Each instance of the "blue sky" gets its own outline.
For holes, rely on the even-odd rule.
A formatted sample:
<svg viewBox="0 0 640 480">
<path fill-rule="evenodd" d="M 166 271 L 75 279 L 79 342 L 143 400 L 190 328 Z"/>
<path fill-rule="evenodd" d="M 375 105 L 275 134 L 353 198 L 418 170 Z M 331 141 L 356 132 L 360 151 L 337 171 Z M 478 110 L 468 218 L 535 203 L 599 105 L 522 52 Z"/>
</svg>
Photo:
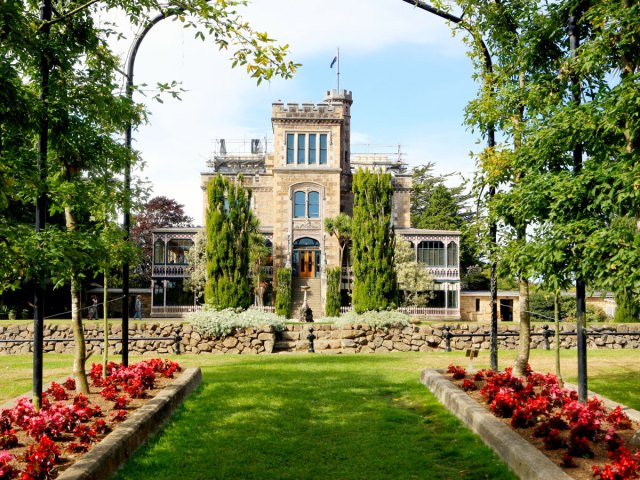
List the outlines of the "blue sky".
<svg viewBox="0 0 640 480">
<path fill-rule="evenodd" d="M 220 52 L 212 45 L 193 39 L 193 31 L 183 31 L 177 23 L 167 20 L 155 26 L 144 40 L 138 53 L 135 69 L 135 84 L 177 80 L 186 91 L 180 101 L 168 99 L 161 105 L 137 94 L 135 99 L 146 103 L 151 112 L 149 123 L 134 131 L 134 147 L 141 152 L 146 164 L 136 175 L 148 179 L 155 195 L 165 195 L 181 202 L 197 224 L 202 224 L 202 196 L 199 184 L 199 175 L 212 151 L 215 138 L 242 139 L 271 137 L 271 103 L 278 100 L 285 102 L 321 102 L 326 90 L 336 88 L 336 70 L 329 67 L 338 46 L 340 50 L 340 87 L 353 91 L 352 126 L 352 143 L 356 152 L 360 145 L 369 144 L 371 151 L 381 150 L 375 146 L 400 146 L 410 167 L 434 161 L 437 173 L 460 172 L 470 179 L 475 165 L 468 152 L 478 149 L 479 134 L 468 131 L 463 125 L 465 104 L 474 96 L 477 87 L 471 79 L 472 67 L 460 36 L 453 37 L 444 21 L 399 0 L 256 0 L 241 11 L 256 29 L 266 31 L 280 42 L 290 44 L 291 58 L 302 66 L 291 80 L 276 79 L 258 86 L 241 67 L 231 70 L 228 53 Z"/>
</svg>

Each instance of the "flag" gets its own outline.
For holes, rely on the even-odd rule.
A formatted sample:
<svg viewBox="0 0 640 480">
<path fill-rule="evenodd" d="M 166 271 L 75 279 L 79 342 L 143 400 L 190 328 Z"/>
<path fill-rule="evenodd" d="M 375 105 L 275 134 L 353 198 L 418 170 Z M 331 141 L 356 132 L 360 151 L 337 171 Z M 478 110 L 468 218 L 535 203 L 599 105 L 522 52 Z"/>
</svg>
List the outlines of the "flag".
<svg viewBox="0 0 640 480">
<path fill-rule="evenodd" d="M 336 62 L 338 57 L 336 56 L 335 56 L 330 65 L 330 68 L 334 68 L 333 67 Z"/>
</svg>

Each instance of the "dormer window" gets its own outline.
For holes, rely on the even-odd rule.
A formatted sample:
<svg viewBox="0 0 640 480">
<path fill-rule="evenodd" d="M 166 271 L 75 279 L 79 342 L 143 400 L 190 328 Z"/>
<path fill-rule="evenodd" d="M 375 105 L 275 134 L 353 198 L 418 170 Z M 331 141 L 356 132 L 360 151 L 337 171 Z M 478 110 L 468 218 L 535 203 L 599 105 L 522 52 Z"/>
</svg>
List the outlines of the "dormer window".
<svg viewBox="0 0 640 480">
<path fill-rule="evenodd" d="M 296 164 L 301 165 L 326 165 L 328 156 L 328 133 L 288 133 L 286 137 L 286 161 L 287 165 L 292 165 Z"/>
</svg>

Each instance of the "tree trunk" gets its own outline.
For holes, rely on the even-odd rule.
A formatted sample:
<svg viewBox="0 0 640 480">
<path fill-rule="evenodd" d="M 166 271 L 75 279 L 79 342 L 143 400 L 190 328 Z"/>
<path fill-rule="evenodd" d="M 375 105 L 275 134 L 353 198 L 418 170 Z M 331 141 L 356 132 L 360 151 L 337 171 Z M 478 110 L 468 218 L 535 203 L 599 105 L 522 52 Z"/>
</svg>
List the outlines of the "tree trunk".
<svg viewBox="0 0 640 480">
<path fill-rule="evenodd" d="M 557 290 L 554 293 L 554 311 L 555 333 L 555 363 L 556 375 L 559 385 L 562 389 L 564 386 L 564 382 L 561 374 L 560 357 L 560 310 L 559 306 L 560 292 L 561 291 Z"/>
<path fill-rule="evenodd" d="M 103 378 L 106 378 L 107 374 L 108 353 L 109 343 L 109 337 L 108 314 L 108 274 L 106 268 L 104 271 L 103 298 L 103 334 L 104 338 L 103 349 Z"/>
<path fill-rule="evenodd" d="M 519 277 L 519 284 L 520 322 L 519 344 L 518 355 L 515 361 L 513 371 L 513 375 L 519 378 L 525 378 L 527 366 L 529 360 L 530 346 L 530 325 L 529 302 L 529 283 L 527 278 Z"/>
<path fill-rule="evenodd" d="M 71 273 L 70 286 L 72 314 L 72 329 L 74 340 L 74 349 L 73 374 L 75 378 L 80 392 L 84 394 L 89 394 L 89 388 L 85 369 L 86 355 L 86 349 L 82 319 L 81 296 L 81 288 L 78 273 L 75 269 Z M 70 231 L 76 230 L 76 221 L 69 207 L 65 207 L 66 228 Z"/>
</svg>

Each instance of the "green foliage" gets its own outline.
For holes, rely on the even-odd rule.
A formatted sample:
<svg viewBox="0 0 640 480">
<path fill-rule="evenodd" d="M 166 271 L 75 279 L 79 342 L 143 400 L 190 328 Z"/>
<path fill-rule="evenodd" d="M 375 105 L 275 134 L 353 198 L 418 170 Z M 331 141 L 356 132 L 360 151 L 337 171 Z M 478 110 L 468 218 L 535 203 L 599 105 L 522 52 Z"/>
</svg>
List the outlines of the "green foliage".
<svg viewBox="0 0 640 480">
<path fill-rule="evenodd" d="M 340 286 L 341 282 L 342 270 L 339 266 L 335 268 L 328 268 L 326 272 L 327 278 L 326 303 L 325 306 L 325 316 L 330 317 L 337 317 L 340 315 L 341 297 L 341 291 Z"/>
<path fill-rule="evenodd" d="M 143 25 L 158 12 L 158 3 L 151 0 L 79 1 L 71 0 L 55 7 L 52 21 L 40 20 L 40 3 L 11 1 L 0 4 L 0 189 L 0 290 L 13 289 L 34 278 L 52 278 L 56 285 L 75 281 L 87 271 L 96 271 L 98 263 L 121 264 L 131 252 L 99 241 L 104 223 L 97 215 L 112 219 L 125 203 L 135 212 L 146 188 L 134 177 L 131 194 L 125 191 L 122 175 L 126 164 L 138 169 L 142 165 L 137 153 L 126 148 L 123 131 L 129 124 L 134 128 L 146 120 L 145 107 L 133 103 L 122 93 L 121 60 L 111 49 L 111 39 L 118 35 L 115 24 L 105 21 L 116 10 L 132 25 Z M 253 30 L 235 10 L 243 1 L 208 2 L 204 0 L 190 0 L 179 4 L 180 10 L 173 18 L 231 54 L 233 65 L 245 66 L 249 75 L 260 81 L 275 76 L 290 77 L 297 65 L 286 61 L 287 46 L 277 46 L 267 34 Z M 46 215 L 47 226 L 37 235 L 33 230 L 34 205 L 41 194 L 47 199 L 41 215 Z M 48 128 L 48 152 L 36 168 L 40 124 Z M 47 59 L 49 79 L 46 92 L 41 92 L 42 59 Z M 158 87 L 170 93 L 172 86 L 168 83 Z M 59 228 L 67 220 L 69 228 Z"/>
<path fill-rule="evenodd" d="M 283 267 L 277 270 L 277 285 L 275 311 L 277 315 L 282 316 L 287 319 L 291 317 L 292 301 L 292 291 L 291 287 L 292 277 L 292 269 Z"/>
<path fill-rule="evenodd" d="M 249 274 L 250 260 L 250 236 L 257 231 L 257 221 L 251 209 L 251 191 L 242 188 L 240 176 L 234 184 L 218 173 L 208 184 L 208 208 L 206 216 L 207 245 L 206 249 L 207 267 L 207 282 L 205 288 L 205 302 L 219 309 L 230 308 L 248 308 L 252 303 Z"/>
<path fill-rule="evenodd" d="M 354 311 L 348 312 L 337 318 L 325 318 L 324 321 L 332 321 L 337 325 L 366 325 L 374 329 L 386 330 L 390 328 L 402 328 L 410 325 L 410 317 L 403 313 L 393 310 L 386 311 L 367 311 L 359 314 Z"/>
<path fill-rule="evenodd" d="M 536 292 L 531 294 L 529 298 L 530 304 L 530 310 L 534 321 L 546 322 L 553 321 L 554 317 L 553 295 L 542 292 Z M 560 319 L 567 322 L 576 322 L 576 300 L 575 295 L 567 296 L 564 295 L 559 297 Z M 603 309 L 597 306 L 590 304 L 586 304 L 586 316 L 587 322 L 604 322 L 609 319 Z"/>
<path fill-rule="evenodd" d="M 390 174 L 373 173 L 359 169 L 353 178 L 354 203 L 352 228 L 354 285 L 353 292 L 353 308 L 360 313 L 370 310 L 383 310 L 396 306 L 398 300 L 397 281 L 393 263 L 395 237 L 391 221 L 393 189 Z"/>
<path fill-rule="evenodd" d="M 340 251 L 339 266 L 343 266 L 343 258 L 345 249 L 351 240 L 352 236 L 352 218 L 342 212 L 334 218 L 328 217 L 324 219 L 324 227 L 325 231 L 338 240 Z"/>
<path fill-rule="evenodd" d="M 637 294 L 630 290 L 624 290 L 620 293 L 615 295 L 616 305 L 616 309 L 614 319 L 615 322 L 637 322 L 640 314 L 640 303 Z"/>
<path fill-rule="evenodd" d="M 474 291 L 483 290 L 490 290 L 490 272 L 477 264 L 467 267 L 462 276 L 461 281 L 461 289 Z"/>
<path fill-rule="evenodd" d="M 640 88 L 640 28 L 636 4 L 610 0 L 579 4 L 564 1 L 550 5 L 463 0 L 459 5 L 465 13 L 465 21 L 459 25 L 484 38 L 493 59 L 493 73 L 486 72 L 483 53 L 477 41 L 468 42 L 483 87 L 467 109 L 467 124 L 485 131 L 492 125 L 500 134 L 502 143 L 479 154 L 481 185 L 496 185 L 498 193 L 487 206 L 489 213 L 506 227 L 502 232 L 501 268 L 513 275 L 542 278 L 552 291 L 565 288 L 578 277 L 594 288 L 617 292 L 640 285 L 640 237 L 636 223 L 640 209 L 639 168 L 640 128 L 637 99 Z M 569 12 L 576 13 L 580 38 L 579 50 L 571 53 L 566 25 Z M 526 245 L 522 233 L 526 224 L 531 224 Z"/>
<path fill-rule="evenodd" d="M 186 315 L 187 321 L 202 335 L 214 338 L 233 334 L 237 330 L 245 329 L 250 327 L 257 328 L 265 326 L 271 326 L 276 331 L 282 331 L 284 328 L 283 318 L 278 315 L 261 311 L 256 309 L 240 310 L 228 308 L 230 309 L 217 310 L 209 307 L 204 307 L 200 312 L 193 312 Z"/>
</svg>

